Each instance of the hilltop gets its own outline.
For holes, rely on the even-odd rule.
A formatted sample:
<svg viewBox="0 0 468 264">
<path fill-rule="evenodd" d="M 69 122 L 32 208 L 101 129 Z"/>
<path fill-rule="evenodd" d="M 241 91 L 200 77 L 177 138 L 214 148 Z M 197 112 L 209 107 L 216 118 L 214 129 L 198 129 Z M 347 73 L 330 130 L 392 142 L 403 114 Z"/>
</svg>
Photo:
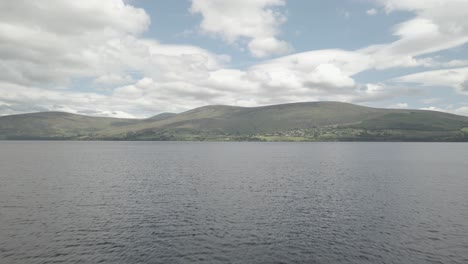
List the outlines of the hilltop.
<svg viewBox="0 0 468 264">
<path fill-rule="evenodd" d="M 255 107 L 242 107 L 218 105 L 206 106 L 177 114 L 165 113 L 146 119 L 123 119 L 87 116 L 56 112 L 49 112 L 15 115 L 0 117 L 0 139 L 46 139 L 91 140 L 179 140 L 256 141 L 468 141 L 468 117 L 433 111 L 418 110 L 373 108 L 338 102 L 307 102 Z"/>
</svg>

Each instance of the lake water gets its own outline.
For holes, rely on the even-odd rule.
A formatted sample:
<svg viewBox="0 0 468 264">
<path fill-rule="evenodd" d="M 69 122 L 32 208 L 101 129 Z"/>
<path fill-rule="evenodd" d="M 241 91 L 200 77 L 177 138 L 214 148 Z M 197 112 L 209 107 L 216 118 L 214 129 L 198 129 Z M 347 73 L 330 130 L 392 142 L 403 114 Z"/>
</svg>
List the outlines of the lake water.
<svg viewBox="0 0 468 264">
<path fill-rule="evenodd" d="M 0 263 L 384 263 L 468 263 L 468 144 L 444 143 L 238 143 L 162 142 L 19 142 L 0 141 Z"/>
</svg>

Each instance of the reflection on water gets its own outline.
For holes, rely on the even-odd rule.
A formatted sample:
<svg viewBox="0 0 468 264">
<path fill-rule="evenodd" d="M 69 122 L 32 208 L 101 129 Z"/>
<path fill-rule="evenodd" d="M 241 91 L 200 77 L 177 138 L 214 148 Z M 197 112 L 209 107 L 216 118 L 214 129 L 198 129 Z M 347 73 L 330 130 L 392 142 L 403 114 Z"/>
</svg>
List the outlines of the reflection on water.
<svg viewBox="0 0 468 264">
<path fill-rule="evenodd" d="M 353 262 L 358 263 L 468 263 L 468 144 L 418 143 L 190 143 L 158 142 L 0 142 L 0 258 L 2 263 L 239 263 Z"/>
</svg>

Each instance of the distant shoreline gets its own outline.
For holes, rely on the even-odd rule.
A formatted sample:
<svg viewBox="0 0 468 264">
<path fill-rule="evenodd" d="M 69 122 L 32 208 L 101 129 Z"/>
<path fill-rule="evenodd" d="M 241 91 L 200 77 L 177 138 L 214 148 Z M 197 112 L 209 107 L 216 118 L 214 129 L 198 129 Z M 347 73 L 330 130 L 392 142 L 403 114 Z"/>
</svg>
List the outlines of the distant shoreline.
<svg viewBox="0 0 468 264">
<path fill-rule="evenodd" d="M 217 105 L 205 106 L 181 113 L 163 113 L 147 119 L 124 119 L 88 116 L 59 112 L 44 112 L 6 116 L 0 117 L 0 140 L 38 140 L 117 141 L 210 141 L 217 142 L 221 141 L 246 142 L 250 141 L 261 142 L 468 142 L 468 117 L 433 111 L 422 110 L 373 108 L 339 102 L 306 102 L 256 107 L 242 107 Z"/>
</svg>

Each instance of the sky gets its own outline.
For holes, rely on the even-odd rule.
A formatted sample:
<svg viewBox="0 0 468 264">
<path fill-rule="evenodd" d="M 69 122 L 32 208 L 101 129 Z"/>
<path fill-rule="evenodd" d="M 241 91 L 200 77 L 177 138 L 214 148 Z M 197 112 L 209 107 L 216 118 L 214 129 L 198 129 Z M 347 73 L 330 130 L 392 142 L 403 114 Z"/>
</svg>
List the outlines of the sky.
<svg viewBox="0 0 468 264">
<path fill-rule="evenodd" d="M 145 118 L 164 112 L 180 112 L 207 105 L 233 105 L 250 107 L 284 103 L 314 101 L 340 101 L 375 107 L 425 109 L 468 115 L 468 21 L 467 16 L 468 0 L 329 0 L 176 0 L 166 1 L 144 0 L 37 0 L 0 0 L 0 115 L 45 111 L 61 111 L 87 115 L 132 118 Z"/>
</svg>

